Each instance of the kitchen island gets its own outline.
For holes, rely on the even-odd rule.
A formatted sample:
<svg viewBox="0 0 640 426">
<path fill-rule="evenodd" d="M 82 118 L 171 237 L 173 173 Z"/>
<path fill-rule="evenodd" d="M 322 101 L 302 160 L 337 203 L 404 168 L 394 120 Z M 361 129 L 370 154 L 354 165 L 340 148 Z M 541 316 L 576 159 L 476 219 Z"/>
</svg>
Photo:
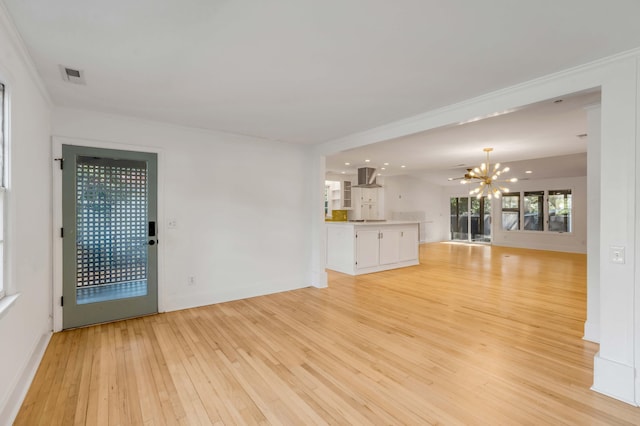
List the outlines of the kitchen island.
<svg viewBox="0 0 640 426">
<path fill-rule="evenodd" d="M 416 265 L 419 264 L 419 223 L 414 221 L 363 221 L 358 222 L 326 222 L 327 247 L 326 268 L 352 275 L 357 275 Z"/>
</svg>

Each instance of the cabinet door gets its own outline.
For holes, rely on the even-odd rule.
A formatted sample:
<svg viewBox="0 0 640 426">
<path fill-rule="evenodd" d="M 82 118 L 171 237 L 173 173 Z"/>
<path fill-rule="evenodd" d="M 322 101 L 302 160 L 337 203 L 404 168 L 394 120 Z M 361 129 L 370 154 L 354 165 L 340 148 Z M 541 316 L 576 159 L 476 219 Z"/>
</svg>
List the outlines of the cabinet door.
<svg viewBox="0 0 640 426">
<path fill-rule="evenodd" d="M 415 226 L 401 229 L 400 233 L 399 244 L 399 261 L 404 261 L 413 260 L 418 258 L 419 237 L 418 225 Z"/>
<path fill-rule="evenodd" d="M 356 268 L 359 269 L 376 266 L 379 264 L 379 233 L 377 229 L 373 230 L 356 230 Z"/>
<path fill-rule="evenodd" d="M 372 216 L 371 212 L 372 212 L 370 204 L 361 204 L 361 210 L 362 214 L 361 219 L 367 220 L 374 219 Z"/>
<path fill-rule="evenodd" d="M 400 257 L 400 253 L 401 229 L 380 229 L 380 258 L 379 260 L 381 265 L 389 264 L 398 262 Z"/>
<path fill-rule="evenodd" d="M 351 209 L 352 205 L 352 191 L 351 182 L 349 181 L 343 181 L 342 188 L 342 208 L 345 209 Z"/>
<path fill-rule="evenodd" d="M 362 189 L 364 188 L 358 187 L 351 186 L 351 195 L 352 203 L 354 204 L 358 204 L 362 202 Z"/>
<path fill-rule="evenodd" d="M 375 203 L 377 202 L 378 194 L 378 188 L 362 188 L 362 201 L 365 203 Z"/>
<path fill-rule="evenodd" d="M 379 215 L 378 214 L 378 206 L 376 203 L 372 203 L 368 205 L 369 211 L 369 215 L 368 219 L 375 220 L 380 219 Z"/>
</svg>

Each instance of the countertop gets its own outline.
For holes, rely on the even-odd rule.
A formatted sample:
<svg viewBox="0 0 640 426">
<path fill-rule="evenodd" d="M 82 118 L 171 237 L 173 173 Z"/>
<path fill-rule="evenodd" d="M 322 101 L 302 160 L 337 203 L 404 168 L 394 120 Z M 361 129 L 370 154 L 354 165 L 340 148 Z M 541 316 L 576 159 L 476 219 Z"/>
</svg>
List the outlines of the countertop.
<svg viewBox="0 0 640 426">
<path fill-rule="evenodd" d="M 328 225 L 335 226 L 377 226 L 375 227 L 384 226 L 402 225 L 413 224 L 419 224 L 419 221 L 413 221 L 391 220 L 386 220 L 384 221 L 370 221 L 364 222 L 334 221 L 330 221 L 324 222 Z"/>
</svg>

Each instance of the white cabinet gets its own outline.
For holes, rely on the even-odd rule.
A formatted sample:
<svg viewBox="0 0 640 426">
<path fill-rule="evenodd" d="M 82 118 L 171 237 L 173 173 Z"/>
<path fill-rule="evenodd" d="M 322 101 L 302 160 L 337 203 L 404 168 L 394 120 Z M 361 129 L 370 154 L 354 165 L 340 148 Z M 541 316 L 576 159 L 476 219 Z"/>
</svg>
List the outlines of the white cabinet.
<svg viewBox="0 0 640 426">
<path fill-rule="evenodd" d="M 352 275 L 356 275 L 415 265 L 419 264 L 419 257 L 418 222 L 389 222 L 364 224 L 329 222 L 327 226 L 327 268 Z"/>
<path fill-rule="evenodd" d="M 378 202 L 378 194 L 379 188 L 361 188 L 360 199 L 361 203 L 369 203 L 369 204 Z"/>
<path fill-rule="evenodd" d="M 399 245 L 399 261 L 401 262 L 408 261 L 419 258 L 419 225 L 414 227 L 409 227 L 401 230 Z"/>
<path fill-rule="evenodd" d="M 353 210 L 353 215 L 352 219 L 357 220 L 375 220 L 379 219 L 378 210 L 377 205 L 372 204 L 368 204 L 358 203 Z"/>
<path fill-rule="evenodd" d="M 352 187 L 350 181 L 325 181 L 325 215 L 331 218 L 331 212 L 334 210 L 348 210 L 352 208 Z"/>
<path fill-rule="evenodd" d="M 371 188 L 353 187 L 352 189 L 353 211 L 350 218 L 354 220 L 375 220 L 382 219 L 380 199 L 381 198 L 380 194 L 381 188 Z"/>
<path fill-rule="evenodd" d="M 356 231 L 356 267 L 360 269 L 373 267 L 379 265 L 379 231 L 376 229 L 364 229 Z"/>
<path fill-rule="evenodd" d="M 400 245 L 402 231 L 398 229 L 380 229 L 379 234 L 379 263 L 383 265 L 388 264 L 397 263 L 400 258 Z"/>
<path fill-rule="evenodd" d="M 342 187 L 341 208 L 347 210 L 348 210 L 352 208 L 352 186 L 350 181 L 343 181 L 342 183 Z"/>
<path fill-rule="evenodd" d="M 356 241 L 355 260 L 355 270 L 361 273 L 373 272 L 418 264 L 418 224 L 408 224 L 388 225 L 384 224 L 355 226 Z"/>
<path fill-rule="evenodd" d="M 418 226 L 408 226 L 406 227 L 382 227 L 378 230 L 379 234 L 379 264 L 382 265 L 397 264 L 395 263 L 410 261 L 418 258 Z M 358 267 L 360 268 L 360 252 L 357 252 Z"/>
</svg>

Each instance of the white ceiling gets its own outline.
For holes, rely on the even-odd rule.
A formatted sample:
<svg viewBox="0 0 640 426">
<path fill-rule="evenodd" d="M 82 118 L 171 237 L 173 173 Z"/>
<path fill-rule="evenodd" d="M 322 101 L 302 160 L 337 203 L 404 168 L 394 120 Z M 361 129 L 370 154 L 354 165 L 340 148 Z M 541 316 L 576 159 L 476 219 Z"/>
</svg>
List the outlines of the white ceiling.
<svg viewBox="0 0 640 426">
<path fill-rule="evenodd" d="M 550 0 L 528 1 L 504 0 L 321 0 L 179 0 L 2 0 L 10 12 L 56 105 L 123 114 L 191 126 L 310 145 L 338 138 L 640 46 L 640 3 L 636 0 Z M 85 87 L 62 82 L 59 64 L 85 71 Z"/>
<path fill-rule="evenodd" d="M 490 156 L 491 163 L 507 163 L 511 170 L 508 176 L 533 179 L 586 176 L 586 168 L 587 134 L 587 107 L 600 103 L 600 90 L 594 90 L 568 95 L 527 106 L 515 111 L 469 123 L 445 127 L 342 152 L 327 158 L 327 171 L 331 173 L 356 174 L 359 167 L 374 167 L 384 176 L 409 174 L 439 185 L 454 185 L 459 182 L 450 182 L 448 178 L 462 176 L 467 168 L 477 167 L 487 159 L 483 148 L 490 147 L 494 149 Z M 527 169 L 534 173 L 526 174 Z"/>
</svg>

